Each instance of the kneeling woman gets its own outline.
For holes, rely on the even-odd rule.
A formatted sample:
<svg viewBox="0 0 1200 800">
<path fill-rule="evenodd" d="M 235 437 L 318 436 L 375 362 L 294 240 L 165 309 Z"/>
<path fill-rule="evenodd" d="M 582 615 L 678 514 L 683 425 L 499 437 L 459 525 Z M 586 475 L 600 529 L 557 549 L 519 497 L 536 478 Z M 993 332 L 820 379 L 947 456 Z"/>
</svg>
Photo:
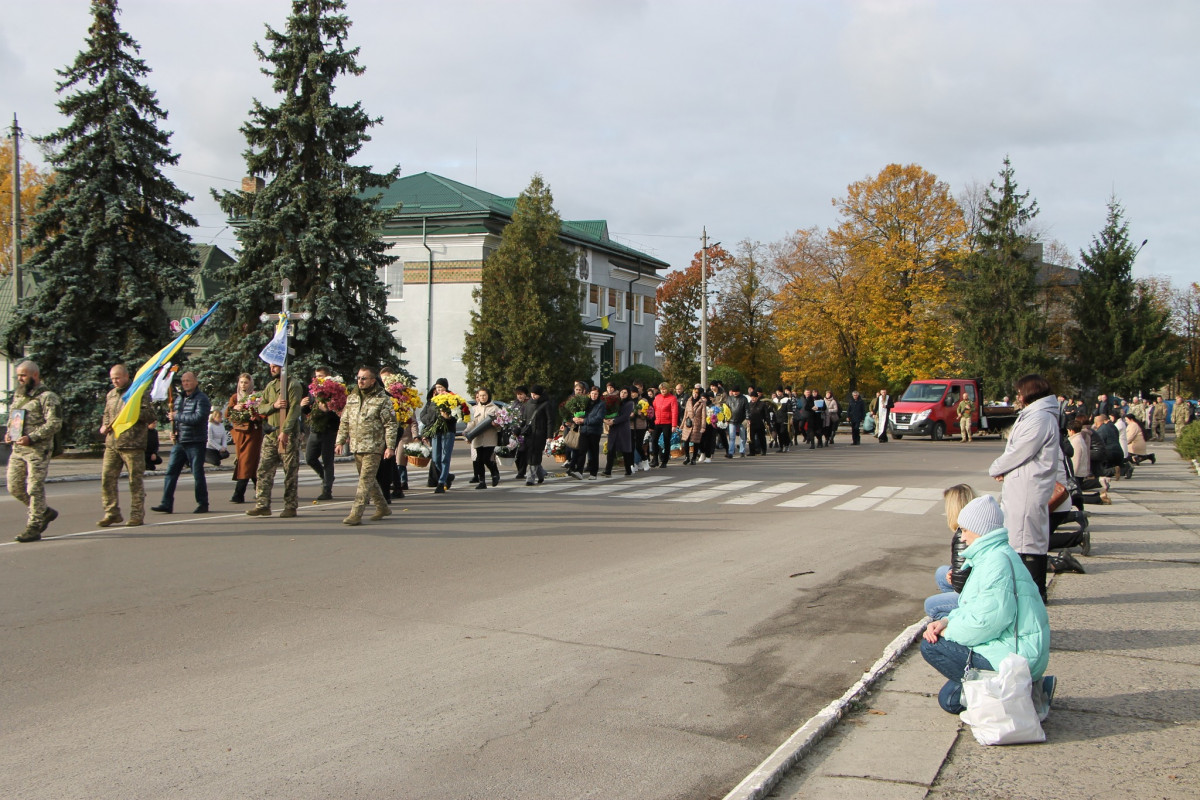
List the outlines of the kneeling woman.
<svg viewBox="0 0 1200 800">
<path fill-rule="evenodd" d="M 948 679 L 939 694 L 939 703 L 946 712 L 961 713 L 964 709 L 961 699 L 963 673 L 970 667 L 986 670 L 995 670 L 1007 654 L 1015 652 L 1026 658 L 1034 681 L 1042 680 L 1049 660 L 1050 632 L 1047 613 L 1038 590 L 1020 558 L 1009 544 L 1002 511 L 993 497 L 983 496 L 968 503 L 957 516 L 966 548 L 962 553 L 972 572 L 962 591 L 957 607 L 945 618 L 931 622 L 924 631 L 921 651 L 927 662 Z M 1046 696 L 1053 696 L 1054 678 L 1046 676 L 1043 685 Z"/>
</svg>

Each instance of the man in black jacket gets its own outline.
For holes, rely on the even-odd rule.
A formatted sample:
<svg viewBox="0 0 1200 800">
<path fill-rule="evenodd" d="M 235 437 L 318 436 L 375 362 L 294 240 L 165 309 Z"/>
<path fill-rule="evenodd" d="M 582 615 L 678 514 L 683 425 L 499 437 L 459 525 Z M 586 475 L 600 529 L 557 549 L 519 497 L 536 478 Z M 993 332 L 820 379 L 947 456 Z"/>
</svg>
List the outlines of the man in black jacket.
<svg viewBox="0 0 1200 800">
<path fill-rule="evenodd" d="M 746 398 L 741 392 L 740 388 L 735 386 L 730 391 L 724 403 L 730 408 L 731 416 L 727 430 L 728 440 L 728 449 L 725 457 L 732 460 L 739 433 L 741 437 L 741 457 L 745 457 L 745 452 L 747 448 L 747 438 L 745 425 L 748 407 L 748 402 Z"/>
<path fill-rule="evenodd" d="M 178 479 L 185 465 L 190 464 L 193 476 L 195 497 L 198 505 L 193 513 L 206 513 L 209 509 L 209 500 L 204 468 L 204 460 L 208 437 L 208 424 L 211 407 L 210 399 L 198 388 L 198 380 L 193 372 L 184 372 L 180 378 L 182 391 L 175 396 L 172 410 L 168 413 L 172 427 L 171 435 L 174 445 L 170 455 L 160 504 L 151 509 L 157 513 L 173 513 L 174 494 Z"/>
<path fill-rule="evenodd" d="M 860 445 L 860 433 L 861 425 L 866 415 L 866 404 L 857 390 L 851 393 L 851 398 L 848 404 L 848 420 L 851 426 L 852 438 L 852 445 Z"/>
</svg>

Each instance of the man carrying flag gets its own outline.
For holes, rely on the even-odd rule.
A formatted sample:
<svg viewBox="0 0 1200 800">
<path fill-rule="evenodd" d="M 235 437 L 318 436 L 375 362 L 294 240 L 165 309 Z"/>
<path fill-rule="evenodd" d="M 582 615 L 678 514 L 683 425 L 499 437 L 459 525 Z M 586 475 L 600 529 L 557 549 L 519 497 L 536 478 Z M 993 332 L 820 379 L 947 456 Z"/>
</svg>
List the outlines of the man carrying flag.
<svg viewBox="0 0 1200 800">
<path fill-rule="evenodd" d="M 156 418 L 149 397 L 143 393 L 139 405 L 139 413 L 134 425 L 118 437 L 112 427 L 126 404 L 122 397 L 131 382 L 131 376 L 125 364 L 117 364 L 110 369 L 109 373 L 113 386 L 106 399 L 100 434 L 106 438 L 101 474 L 101 497 L 105 515 L 96 525 L 103 527 L 119 524 L 123 521 L 119 505 L 118 480 L 122 465 L 127 469 L 131 496 L 128 528 L 143 525 L 145 494 L 143 484 L 143 474 L 145 467 L 145 453 L 149 422 Z"/>
<path fill-rule="evenodd" d="M 282 390 L 280 376 L 286 362 L 287 346 L 287 315 L 280 320 L 276 334 L 260 354 L 260 358 L 270 364 L 271 381 L 264 388 L 258 412 L 265 417 L 268 433 L 264 436 L 256 483 L 256 507 L 245 512 L 251 516 L 270 516 L 273 484 L 277 469 L 282 463 L 284 474 L 284 508 L 279 517 L 296 517 L 298 508 L 299 422 L 301 402 L 306 392 L 301 383 L 288 377 L 286 393 Z"/>
</svg>

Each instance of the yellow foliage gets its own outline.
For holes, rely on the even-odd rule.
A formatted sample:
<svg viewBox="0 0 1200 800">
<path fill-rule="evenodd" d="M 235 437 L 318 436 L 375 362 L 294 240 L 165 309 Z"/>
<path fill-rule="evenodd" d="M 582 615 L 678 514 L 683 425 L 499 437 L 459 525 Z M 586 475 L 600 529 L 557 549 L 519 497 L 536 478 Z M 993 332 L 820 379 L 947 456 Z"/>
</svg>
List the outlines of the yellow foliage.
<svg viewBox="0 0 1200 800">
<path fill-rule="evenodd" d="M 0 275 L 8 275 L 12 268 L 12 172 L 13 152 L 11 138 L 0 139 Z M 22 158 L 21 171 L 21 201 L 22 235 L 29 231 L 30 219 L 36 207 L 37 199 L 51 178 Z M 22 251 L 22 262 L 27 261 L 32 253 L 27 248 Z"/>
</svg>

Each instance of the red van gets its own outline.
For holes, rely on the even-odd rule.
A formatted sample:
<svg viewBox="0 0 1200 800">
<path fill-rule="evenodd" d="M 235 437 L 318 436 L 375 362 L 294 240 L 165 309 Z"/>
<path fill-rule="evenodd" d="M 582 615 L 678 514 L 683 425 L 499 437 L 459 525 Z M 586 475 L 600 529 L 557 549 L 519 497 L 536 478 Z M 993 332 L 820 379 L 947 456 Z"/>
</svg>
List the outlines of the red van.
<svg viewBox="0 0 1200 800">
<path fill-rule="evenodd" d="M 1015 421 L 1016 409 L 1005 406 L 991 406 L 985 409 L 980 404 L 981 388 L 979 380 L 962 378 L 939 378 L 933 379 L 914 380 L 895 404 L 888 433 L 898 440 L 906 435 L 927 436 L 939 441 L 950 435 L 961 435 L 957 414 L 957 406 L 964 393 L 973 403 L 971 431 L 998 433 Z"/>
</svg>

